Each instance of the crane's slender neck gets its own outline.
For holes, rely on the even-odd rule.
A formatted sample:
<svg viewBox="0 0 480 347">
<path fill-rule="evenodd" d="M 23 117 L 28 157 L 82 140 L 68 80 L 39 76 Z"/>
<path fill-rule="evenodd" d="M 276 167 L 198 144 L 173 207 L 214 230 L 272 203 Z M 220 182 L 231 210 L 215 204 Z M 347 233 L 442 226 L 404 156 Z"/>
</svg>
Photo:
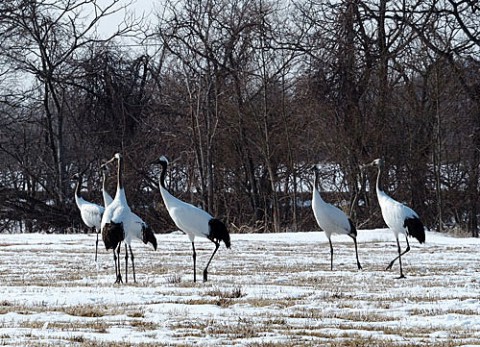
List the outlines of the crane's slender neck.
<svg viewBox="0 0 480 347">
<path fill-rule="evenodd" d="M 162 161 L 161 163 L 162 169 L 160 176 L 160 185 L 165 189 L 167 189 L 165 185 L 165 180 L 167 168 L 167 163 L 166 163 Z"/>
<path fill-rule="evenodd" d="M 78 199 L 80 196 L 80 187 L 82 182 L 82 178 L 83 177 L 79 176 L 76 183 L 75 191 L 75 195 Z"/>
<path fill-rule="evenodd" d="M 318 191 L 318 181 L 319 175 L 318 170 L 314 170 L 314 189 L 317 189 Z"/>
<path fill-rule="evenodd" d="M 324 203 L 324 201 L 321 196 L 319 186 L 320 186 L 319 181 L 319 174 L 318 170 L 314 170 L 315 174 L 314 179 L 314 185 L 312 195 L 312 202 L 315 204 L 321 203 L 320 204 Z"/>
<path fill-rule="evenodd" d="M 124 168 L 123 157 L 119 157 L 121 158 L 118 158 L 118 167 L 117 178 L 118 176 L 117 185 L 117 189 L 123 189 L 123 170 Z"/>
<path fill-rule="evenodd" d="M 182 202 L 170 193 L 166 187 L 165 182 L 165 178 L 168 164 L 166 162 L 162 161 L 160 163 L 162 167 L 162 169 L 159 180 L 160 186 L 160 193 L 168 211 L 170 212 L 172 207 L 178 206 L 178 204 Z"/>
<path fill-rule="evenodd" d="M 106 178 L 106 173 L 105 169 L 102 169 L 102 193 L 105 207 L 109 205 L 111 203 L 112 199 L 109 195 L 106 190 L 106 182 L 107 176 Z"/>
<path fill-rule="evenodd" d="M 378 165 L 378 172 L 376 182 L 376 187 L 377 193 L 380 192 L 384 191 L 383 190 L 381 186 L 381 182 L 382 166 L 380 165 Z"/>
<path fill-rule="evenodd" d="M 102 187 L 103 191 L 106 191 L 106 175 L 105 170 L 102 170 Z"/>
</svg>

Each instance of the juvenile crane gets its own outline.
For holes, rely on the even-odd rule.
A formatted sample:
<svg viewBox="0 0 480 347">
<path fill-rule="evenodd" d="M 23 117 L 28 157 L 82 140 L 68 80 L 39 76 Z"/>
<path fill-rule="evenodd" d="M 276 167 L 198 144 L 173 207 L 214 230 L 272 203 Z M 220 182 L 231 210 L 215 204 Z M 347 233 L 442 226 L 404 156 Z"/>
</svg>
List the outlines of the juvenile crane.
<svg viewBox="0 0 480 347">
<path fill-rule="evenodd" d="M 378 172 L 376 182 L 376 192 L 382 215 L 386 224 L 393 232 L 396 239 L 398 250 L 398 256 L 393 259 L 389 264 L 386 269 L 387 270 L 391 269 L 396 260 L 399 259 L 400 275 L 399 279 L 405 278 L 403 271 L 401 257 L 405 254 L 410 251 L 408 236 L 416 238 L 420 243 L 425 243 L 425 231 L 424 226 L 416 212 L 403 204 L 393 199 L 384 192 L 381 187 L 381 176 L 384 165 L 383 159 L 374 159 L 370 164 L 366 164 L 361 168 L 365 168 L 371 166 L 375 166 L 378 168 Z M 407 247 L 402 253 L 399 238 L 400 234 L 405 235 Z"/>
<path fill-rule="evenodd" d="M 330 246 L 330 256 L 331 270 L 333 270 L 333 249 L 331 239 L 331 234 L 341 234 L 350 236 L 354 242 L 356 257 L 357 267 L 360 271 L 362 267 L 359 261 L 356 237 L 357 237 L 357 231 L 353 223 L 345 214 L 342 210 L 324 201 L 321 196 L 318 189 L 318 183 L 319 171 L 316 165 L 311 168 L 315 174 L 312 201 L 312 207 L 317 223 L 324 231 Z"/>
<path fill-rule="evenodd" d="M 172 219 L 177 227 L 188 235 L 192 245 L 193 252 L 192 256 L 193 260 L 194 282 L 196 282 L 196 253 L 194 241 L 195 236 L 207 238 L 215 244 L 215 248 L 203 272 L 203 280 L 207 282 L 208 268 L 222 241 L 228 249 L 231 245 L 229 233 L 224 223 L 218 219 L 214 218 L 207 212 L 197 207 L 182 201 L 170 194 L 165 185 L 165 178 L 167 167 L 169 163 L 165 156 L 161 156 L 158 161 L 162 168 L 159 181 L 159 188 L 166 207 Z"/>
<path fill-rule="evenodd" d="M 126 271 L 125 275 L 126 283 L 128 282 L 128 250 L 129 248 L 132 264 L 134 282 L 136 282 L 134 260 L 133 252 L 131 246 L 131 241 L 136 238 L 142 241 L 146 244 L 151 243 L 156 251 L 157 246 L 157 242 L 154 234 L 151 228 L 139 217 L 133 213 L 128 205 L 123 184 L 123 157 L 117 152 L 112 159 L 101 165 L 105 166 L 115 160 L 118 160 L 117 175 L 117 190 L 114 199 L 106 208 L 101 222 L 102 238 L 107 250 L 112 249 L 114 258 L 116 277 L 115 283 L 123 283 L 119 258 L 121 242 L 125 241 L 125 263 Z"/>
<path fill-rule="evenodd" d="M 100 232 L 102 216 L 104 212 L 104 207 L 94 203 L 87 201 L 80 195 L 80 191 L 82 183 L 82 175 L 77 173 L 71 177 L 76 181 L 75 194 L 75 201 L 77 206 L 80 211 L 81 217 L 85 225 L 96 232 L 97 236 L 96 244 L 95 259 L 95 263 L 97 260 L 98 238 L 99 231 Z"/>
</svg>

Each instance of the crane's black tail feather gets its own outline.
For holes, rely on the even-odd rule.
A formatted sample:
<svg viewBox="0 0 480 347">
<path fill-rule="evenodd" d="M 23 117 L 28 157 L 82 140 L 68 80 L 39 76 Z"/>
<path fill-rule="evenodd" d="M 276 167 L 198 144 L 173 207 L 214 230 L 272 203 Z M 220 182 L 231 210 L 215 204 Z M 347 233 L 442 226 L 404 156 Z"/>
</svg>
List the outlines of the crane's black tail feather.
<svg viewBox="0 0 480 347">
<path fill-rule="evenodd" d="M 349 217 L 348 219 L 350 226 L 350 231 L 348 235 L 355 237 L 357 236 L 357 231 L 355 226 L 352 221 L 351 221 Z"/>
<path fill-rule="evenodd" d="M 142 229 L 143 242 L 146 244 L 150 242 L 154 248 L 155 251 L 157 248 L 157 241 L 154 233 L 151 227 L 147 225 L 143 225 L 142 228 Z"/>
<path fill-rule="evenodd" d="M 213 218 L 209 220 L 210 234 L 209 238 L 213 240 L 222 241 L 224 242 L 227 248 L 230 248 L 231 244 L 230 240 L 230 236 L 228 231 L 224 223 L 218 219 L 214 218 Z"/>
<path fill-rule="evenodd" d="M 106 250 L 112 249 L 116 249 L 117 245 L 124 240 L 124 236 L 123 223 L 116 223 L 112 221 L 106 224 L 105 225 L 102 231 L 102 238 L 104 242 Z"/>
<path fill-rule="evenodd" d="M 424 243 L 425 241 L 425 230 L 424 226 L 420 220 L 419 218 L 406 218 L 404 222 L 404 227 L 406 227 L 408 231 L 408 235 L 411 236 L 415 237 L 420 243 Z"/>
</svg>

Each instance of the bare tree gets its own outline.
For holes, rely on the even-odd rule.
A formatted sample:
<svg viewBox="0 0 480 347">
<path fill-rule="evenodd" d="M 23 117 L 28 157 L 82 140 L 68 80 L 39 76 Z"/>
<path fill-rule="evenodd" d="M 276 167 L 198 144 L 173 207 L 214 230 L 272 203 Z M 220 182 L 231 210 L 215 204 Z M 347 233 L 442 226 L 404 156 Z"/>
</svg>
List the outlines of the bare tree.
<svg viewBox="0 0 480 347">
<path fill-rule="evenodd" d="M 472 134 L 467 134 L 471 142 L 468 151 L 465 152 L 467 161 L 468 192 L 467 197 L 469 206 L 468 221 L 468 229 L 474 237 L 479 237 L 478 226 L 479 192 L 480 166 L 480 136 L 478 130 L 480 126 L 480 89 L 478 79 L 470 73 L 472 67 L 478 66 L 478 50 L 480 46 L 480 21 L 477 13 L 480 9 L 477 1 L 434 0 L 427 2 L 413 2 L 411 6 L 411 12 L 415 13 L 415 17 L 401 18 L 410 26 L 424 46 L 443 61 L 448 62 L 455 73 L 452 77 L 457 79 L 474 107 L 468 107 L 463 110 L 470 110 Z M 450 164 L 447 162 L 443 162 L 437 153 L 437 166 Z"/>
<path fill-rule="evenodd" d="M 96 36 L 97 25 L 105 18 L 124 9 L 118 0 L 114 0 L 102 7 L 92 0 L 70 1 L 61 0 L 51 1 L 4 1 L 0 6 L 1 25 L 0 34 L 0 49 L 9 74 L 22 77 L 23 84 L 16 88 L 28 86 L 28 102 L 17 98 L 16 103 L 24 102 L 24 107 L 31 108 L 28 121 L 37 125 L 41 130 L 40 138 L 45 138 L 45 152 L 41 152 L 33 165 L 38 166 L 37 172 L 44 172 L 48 177 L 45 183 L 46 191 L 52 194 L 48 197 L 55 200 L 54 205 L 60 210 L 64 209 L 65 197 L 70 184 L 66 174 L 67 167 L 66 124 L 68 118 L 72 113 L 69 96 L 69 85 L 74 85 L 77 74 L 75 60 L 82 55 L 86 46 L 99 40 Z M 132 31 L 136 23 L 125 21 L 107 37 L 103 37 L 101 41 L 108 41 Z M 90 11 L 94 15 L 86 16 L 86 11 Z M 8 150 L 3 153 L 8 155 Z"/>
</svg>

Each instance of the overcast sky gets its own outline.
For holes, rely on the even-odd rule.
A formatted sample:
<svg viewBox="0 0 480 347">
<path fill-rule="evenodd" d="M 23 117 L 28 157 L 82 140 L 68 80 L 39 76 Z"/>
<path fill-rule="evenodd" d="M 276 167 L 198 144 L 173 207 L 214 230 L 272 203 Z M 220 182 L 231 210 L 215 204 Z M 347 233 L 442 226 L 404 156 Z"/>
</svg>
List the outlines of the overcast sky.
<svg viewBox="0 0 480 347">
<path fill-rule="evenodd" d="M 119 8 L 128 4 L 131 3 L 127 8 L 107 17 L 103 19 L 99 25 L 98 29 L 101 36 L 107 36 L 114 32 L 119 24 L 121 24 L 125 17 L 126 11 L 130 12 L 134 14 L 136 18 L 140 18 L 143 16 L 147 19 L 154 17 L 154 9 L 161 4 L 161 0 L 154 1 L 138 0 L 120 0 L 116 8 Z M 110 4 L 112 0 L 97 0 L 97 2 L 100 6 Z"/>
</svg>

